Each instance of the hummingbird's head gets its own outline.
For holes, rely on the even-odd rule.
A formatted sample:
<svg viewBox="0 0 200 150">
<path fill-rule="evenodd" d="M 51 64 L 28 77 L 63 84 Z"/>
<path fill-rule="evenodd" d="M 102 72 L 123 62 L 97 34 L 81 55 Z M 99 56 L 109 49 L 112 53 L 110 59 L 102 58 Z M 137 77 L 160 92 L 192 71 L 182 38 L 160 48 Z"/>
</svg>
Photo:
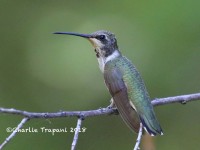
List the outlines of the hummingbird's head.
<svg viewBox="0 0 200 150">
<path fill-rule="evenodd" d="M 98 57 L 107 57 L 111 55 L 115 50 L 118 50 L 117 41 L 114 34 L 108 31 L 102 30 L 98 31 L 97 31 L 91 34 L 92 36 L 92 38 L 89 38 L 89 40 L 92 44 L 95 49 L 96 55 Z"/>
<path fill-rule="evenodd" d="M 55 32 L 55 34 L 66 34 L 70 35 L 79 36 L 88 39 L 92 44 L 95 49 L 96 54 L 97 58 L 101 57 L 103 58 L 107 58 L 107 57 L 112 55 L 116 50 L 118 51 L 117 41 L 114 34 L 108 31 L 102 30 L 89 34 L 84 34 L 69 32 Z"/>
</svg>

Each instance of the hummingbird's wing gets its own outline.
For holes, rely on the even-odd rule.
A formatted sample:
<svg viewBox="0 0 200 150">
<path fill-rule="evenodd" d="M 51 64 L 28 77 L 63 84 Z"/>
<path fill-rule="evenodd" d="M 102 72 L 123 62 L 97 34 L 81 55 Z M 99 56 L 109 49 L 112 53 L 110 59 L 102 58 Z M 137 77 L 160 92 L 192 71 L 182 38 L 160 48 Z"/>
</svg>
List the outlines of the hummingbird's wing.
<svg viewBox="0 0 200 150">
<path fill-rule="evenodd" d="M 105 82 L 114 100 L 114 102 L 120 114 L 124 121 L 128 126 L 130 128 L 136 132 L 137 133 L 138 133 L 140 126 L 140 121 L 137 113 L 133 105 L 132 107 L 128 98 L 127 89 L 125 83 L 122 78 L 122 76 L 120 72 L 117 67 L 115 68 L 111 68 L 113 69 L 108 68 L 104 70 L 104 76 Z"/>
</svg>

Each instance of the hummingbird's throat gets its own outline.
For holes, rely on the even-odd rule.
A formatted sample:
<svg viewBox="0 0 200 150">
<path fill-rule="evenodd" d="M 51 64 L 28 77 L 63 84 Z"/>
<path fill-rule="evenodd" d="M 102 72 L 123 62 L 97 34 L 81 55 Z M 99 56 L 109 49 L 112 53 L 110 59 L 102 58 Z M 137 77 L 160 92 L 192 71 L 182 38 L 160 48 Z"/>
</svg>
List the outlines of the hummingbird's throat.
<svg viewBox="0 0 200 150">
<path fill-rule="evenodd" d="M 101 59 L 101 63 L 105 63 L 104 64 L 109 60 L 111 60 L 115 58 L 120 55 L 120 53 L 117 48 L 118 47 L 115 47 L 111 45 L 107 44 L 107 45 L 102 43 L 100 40 L 93 38 L 89 38 L 87 39 L 91 42 L 92 46 L 96 49 L 93 51 L 95 51 L 97 59 Z"/>
<path fill-rule="evenodd" d="M 95 50 L 96 56 L 98 59 L 100 56 L 100 54 L 95 48 L 94 52 Z"/>
<path fill-rule="evenodd" d="M 105 50 L 101 50 L 99 47 L 95 47 L 95 50 L 94 50 L 96 54 L 96 57 L 99 58 L 106 59 L 107 55 L 106 56 L 106 51 Z"/>
</svg>

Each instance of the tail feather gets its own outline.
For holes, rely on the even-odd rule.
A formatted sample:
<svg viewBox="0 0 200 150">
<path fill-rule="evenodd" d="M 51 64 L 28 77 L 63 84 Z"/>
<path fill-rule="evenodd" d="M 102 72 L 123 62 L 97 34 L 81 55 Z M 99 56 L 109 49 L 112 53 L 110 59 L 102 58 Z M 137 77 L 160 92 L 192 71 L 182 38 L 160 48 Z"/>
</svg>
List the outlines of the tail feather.
<svg viewBox="0 0 200 150">
<path fill-rule="evenodd" d="M 141 117 L 140 115 L 140 119 L 142 123 L 144 128 L 146 131 L 147 132 L 152 136 L 156 136 L 158 134 L 163 135 L 163 132 L 157 120 L 155 120 L 155 119 L 150 121 L 145 118 L 147 117 Z"/>
</svg>

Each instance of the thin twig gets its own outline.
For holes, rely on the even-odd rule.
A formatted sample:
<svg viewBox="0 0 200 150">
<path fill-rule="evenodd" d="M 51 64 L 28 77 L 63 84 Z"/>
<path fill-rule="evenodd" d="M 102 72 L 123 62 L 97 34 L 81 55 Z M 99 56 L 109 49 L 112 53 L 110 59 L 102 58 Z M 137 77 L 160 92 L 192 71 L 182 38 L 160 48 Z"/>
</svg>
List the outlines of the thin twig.
<svg viewBox="0 0 200 150">
<path fill-rule="evenodd" d="M 71 146 L 71 150 L 75 150 L 76 149 L 77 141 L 78 141 L 78 137 L 80 130 L 83 118 L 82 120 L 81 116 L 80 118 L 78 118 L 76 129 L 74 135 L 73 141 Z"/>
<path fill-rule="evenodd" d="M 30 119 L 26 117 L 24 118 L 23 118 L 21 122 L 20 122 L 16 128 L 9 136 L 10 137 L 7 137 L 5 141 L 0 145 L 0 150 L 14 137 L 18 131 L 18 130 L 22 128 L 25 123 Z"/>
<path fill-rule="evenodd" d="M 142 123 L 140 123 L 140 126 L 137 139 L 136 142 L 134 149 L 135 150 L 141 149 L 139 147 L 141 140 L 143 127 Z"/>
<path fill-rule="evenodd" d="M 153 106 L 154 105 L 155 106 L 169 104 L 174 103 L 178 103 L 178 102 L 182 104 L 187 104 L 185 103 L 197 100 L 200 100 L 200 93 L 196 93 L 194 94 L 190 94 L 178 96 L 169 97 L 165 98 L 160 98 L 156 99 L 151 102 Z"/>
</svg>

